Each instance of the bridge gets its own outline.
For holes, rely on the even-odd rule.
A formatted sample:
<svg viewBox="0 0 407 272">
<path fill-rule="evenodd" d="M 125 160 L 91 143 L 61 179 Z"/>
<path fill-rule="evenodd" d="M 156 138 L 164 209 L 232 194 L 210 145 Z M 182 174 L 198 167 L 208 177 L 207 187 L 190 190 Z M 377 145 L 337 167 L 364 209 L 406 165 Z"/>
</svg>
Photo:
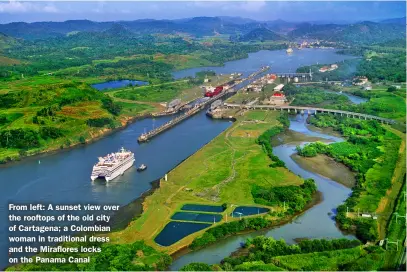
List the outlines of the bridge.
<svg viewBox="0 0 407 272">
<path fill-rule="evenodd" d="M 394 120 L 366 114 L 351 112 L 339 110 L 320 108 L 314 107 L 289 106 L 285 106 L 263 105 L 250 105 L 238 104 L 224 103 L 223 107 L 230 108 L 235 108 L 251 110 L 259 109 L 262 110 L 279 110 L 281 111 L 286 110 L 289 112 L 294 111 L 292 112 L 299 113 L 297 112 L 304 113 L 312 114 L 324 113 L 339 114 L 343 116 L 362 119 L 369 120 L 376 120 L 388 124 L 393 124 L 397 122 Z"/>
<path fill-rule="evenodd" d="M 312 81 L 312 74 L 311 70 L 307 73 L 303 73 L 289 72 L 285 72 L 275 73 L 277 77 L 287 82 L 293 81 L 296 82 L 301 82 Z"/>
</svg>

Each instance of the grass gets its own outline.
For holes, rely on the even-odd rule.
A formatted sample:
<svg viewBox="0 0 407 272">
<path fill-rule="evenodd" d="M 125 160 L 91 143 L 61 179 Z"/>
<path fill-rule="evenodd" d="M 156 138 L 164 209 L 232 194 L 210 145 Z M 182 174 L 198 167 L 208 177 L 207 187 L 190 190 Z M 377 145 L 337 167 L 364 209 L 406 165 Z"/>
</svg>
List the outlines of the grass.
<svg viewBox="0 0 407 272">
<path fill-rule="evenodd" d="M 223 84 L 230 80 L 229 75 L 218 76 L 212 76 L 207 78 L 211 81 L 208 83 L 204 83 L 200 85 L 194 85 L 187 80 L 181 80 L 159 84 L 137 87 L 127 87 L 110 91 L 108 93 L 116 99 L 123 99 L 132 101 L 153 102 L 168 102 L 179 97 L 184 103 L 203 96 L 202 85 L 210 85 L 215 86 Z"/>
<path fill-rule="evenodd" d="M 272 263 L 278 266 L 287 270 L 294 271 L 338 271 L 341 265 L 348 263 L 353 260 L 357 259 L 361 256 L 366 254 L 361 247 L 355 247 L 355 248 L 339 250 L 332 251 L 318 252 L 303 254 L 299 254 L 283 256 L 276 257 L 272 258 Z"/>
<path fill-rule="evenodd" d="M 239 92 L 235 95 L 231 97 L 226 101 L 229 103 L 242 103 L 252 101 L 257 98 L 259 98 L 259 102 L 260 102 L 265 99 L 270 97 L 273 93 L 273 89 L 279 82 L 279 80 L 276 80 L 276 82 L 271 84 L 268 84 L 265 86 L 263 91 L 258 93 L 250 91 L 248 93 L 247 91 Z"/>
<path fill-rule="evenodd" d="M 265 185 L 269 186 L 298 185 L 302 184 L 302 179 L 284 168 L 269 168 L 270 160 L 259 145 L 255 143 L 256 136 L 273 126 L 280 125 L 276 118 L 278 113 L 258 111 L 250 113 L 238 118 L 237 122 L 177 167 L 168 173 L 168 181 L 161 180 L 161 186 L 151 196 L 147 197 L 144 203 L 144 211 L 140 218 L 132 222 L 125 230 L 111 234 L 112 241 L 119 243 L 128 243 L 135 240 L 144 239 L 146 243 L 156 248 L 172 253 L 191 243 L 194 238 L 202 234 L 204 230 L 190 235 L 168 247 L 161 247 L 153 242 L 154 238 L 168 222 L 171 216 L 186 203 L 207 204 L 218 204 L 226 203 L 238 205 L 255 205 L 250 192 L 251 184 Z M 251 124 L 245 122 L 258 119 L 267 120 L 263 123 Z M 216 224 L 225 223 L 226 217 L 223 213 L 223 220 Z M 230 207 L 224 213 L 229 213 L 234 209 Z"/>
<path fill-rule="evenodd" d="M 394 241 L 399 240 L 399 251 L 395 251 L 396 248 L 395 245 L 389 245 L 389 249 L 386 251 L 385 256 L 384 269 L 388 270 L 397 269 L 396 264 L 397 266 L 404 249 L 403 243 L 405 242 L 406 236 L 406 222 L 405 218 L 401 217 L 397 218 L 396 222 L 396 216 L 393 212 L 393 214 L 390 218 L 387 231 L 387 237 L 390 241 Z M 400 215 L 406 215 L 406 200 L 405 196 L 406 186 L 404 182 L 404 186 L 401 189 L 397 199 L 396 207 L 394 208 L 394 212 L 396 212 Z"/>
<path fill-rule="evenodd" d="M 402 140 L 399 150 L 399 155 L 395 170 L 394 171 L 392 179 L 392 187 L 387 191 L 385 196 L 381 199 L 378 207 L 376 213 L 383 215 L 379 217 L 378 220 L 379 235 L 380 239 L 384 239 L 386 234 L 386 226 L 389 219 L 396 203 L 397 197 L 398 196 L 404 181 L 404 176 L 406 172 L 406 147 L 405 134 L 398 131 L 388 126 L 385 126 L 388 130 L 399 136 Z"/>
</svg>

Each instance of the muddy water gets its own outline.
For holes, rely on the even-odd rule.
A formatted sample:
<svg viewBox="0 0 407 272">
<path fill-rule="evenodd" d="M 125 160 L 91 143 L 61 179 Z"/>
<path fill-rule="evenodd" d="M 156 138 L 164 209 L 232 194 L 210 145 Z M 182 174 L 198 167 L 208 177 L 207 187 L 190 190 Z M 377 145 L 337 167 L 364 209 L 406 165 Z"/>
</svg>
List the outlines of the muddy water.
<svg viewBox="0 0 407 272">
<path fill-rule="evenodd" d="M 273 142 L 280 141 L 278 145 L 273 148 L 273 153 L 286 163 L 287 168 L 296 174 L 304 178 L 313 178 L 316 182 L 318 189 L 323 194 L 323 201 L 309 209 L 304 213 L 288 223 L 270 230 L 264 230 L 230 237 L 215 244 L 200 250 L 191 252 L 176 259 L 170 268 L 172 270 L 178 270 L 187 264 L 194 262 L 202 262 L 210 264 L 218 263 L 237 249 L 248 238 L 260 235 L 270 236 L 276 239 L 282 238 L 289 243 L 294 243 L 295 239 L 302 238 L 312 239 L 313 238 L 344 238 L 354 239 L 354 236 L 344 234 L 337 228 L 333 217 L 336 211 L 336 207 L 340 205 L 350 194 L 351 190 L 345 186 L 327 177 L 322 176 L 306 166 L 303 167 L 292 158 L 296 145 L 316 141 L 334 142 L 343 141 L 340 137 L 309 130 L 308 126 L 306 122 L 307 115 L 291 117 L 290 131 Z M 336 172 L 337 165 L 326 166 L 326 172 L 330 167 L 332 172 Z"/>
</svg>

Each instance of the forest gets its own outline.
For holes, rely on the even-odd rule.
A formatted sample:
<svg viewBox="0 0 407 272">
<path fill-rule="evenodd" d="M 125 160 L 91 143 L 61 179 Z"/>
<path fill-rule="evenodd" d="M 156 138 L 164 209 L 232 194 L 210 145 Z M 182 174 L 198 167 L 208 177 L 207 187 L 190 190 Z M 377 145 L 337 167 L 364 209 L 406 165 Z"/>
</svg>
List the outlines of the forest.
<svg viewBox="0 0 407 272">
<path fill-rule="evenodd" d="M 278 187 L 271 187 L 267 188 L 262 186 L 254 185 L 252 187 L 251 193 L 254 199 L 255 203 L 270 206 L 274 206 L 283 207 L 286 209 L 283 213 L 291 215 L 297 212 L 302 211 L 306 205 L 311 201 L 313 196 L 317 189 L 314 179 L 306 179 L 301 186 L 291 186 L 293 185 Z M 275 213 L 271 212 L 272 216 Z"/>
<path fill-rule="evenodd" d="M 262 146 L 265 153 L 269 156 L 273 163 L 269 165 L 271 166 L 269 167 L 285 167 L 285 163 L 276 156 L 273 153 L 272 147 L 270 141 L 272 137 L 278 134 L 284 130 L 284 129 L 285 128 L 276 126 L 266 131 L 256 139 L 256 143 Z M 284 123 L 285 122 L 286 122 L 287 117 L 279 118 L 282 119 Z"/>
<path fill-rule="evenodd" d="M 342 229 L 349 230 L 356 228 L 355 232 L 358 238 L 363 241 L 374 241 L 378 238 L 377 225 L 377 221 L 370 218 L 357 217 L 353 218 L 346 216 L 347 210 L 354 212 L 358 210 L 365 211 L 372 213 L 377 209 L 380 199 L 386 195 L 386 191 L 390 188 L 393 174 L 398 158 L 398 151 L 401 143 L 401 139 L 391 132 L 385 129 L 376 121 L 368 121 L 322 114 L 310 119 L 310 123 L 318 127 L 332 127 L 348 138 L 345 142 L 326 144 L 319 142 L 308 144 L 303 147 L 297 147 L 297 151 L 299 155 L 307 157 L 312 157 L 318 154 L 325 154 L 344 164 L 356 173 L 356 178 L 357 182 L 351 196 L 346 200 L 344 204 L 338 207 L 336 219 Z"/>
<path fill-rule="evenodd" d="M 64 245 L 71 247 L 90 247 L 92 246 L 101 247 L 101 252 L 89 254 L 68 252 L 66 253 L 45 253 L 43 256 L 50 258 L 68 258 L 69 256 L 78 257 L 90 256 L 91 259 L 89 263 L 63 263 L 51 264 L 47 263 L 43 264 L 34 262 L 25 264 L 20 264 L 14 267 L 7 268 L 6 271 L 48 271 L 52 270 L 79 271 L 143 271 L 166 270 L 168 266 L 172 263 L 172 258 L 168 255 L 158 251 L 151 247 L 146 245 L 143 241 L 138 241 L 131 244 L 117 244 L 92 242 L 76 243 L 71 243 Z"/>
<path fill-rule="evenodd" d="M 282 271 L 286 270 L 293 271 L 303 270 L 307 271 L 330 270 L 377 270 L 383 263 L 384 250 L 376 246 L 361 247 L 361 242 L 358 240 L 350 240 L 342 238 L 329 240 L 325 239 L 302 240 L 297 244 L 289 245 L 283 239 L 277 240 L 271 237 L 257 236 L 254 238 L 249 238 L 233 256 L 223 259 L 221 263 L 212 265 L 201 263 L 192 263 L 181 268 L 181 271 L 220 271 Z"/>
</svg>

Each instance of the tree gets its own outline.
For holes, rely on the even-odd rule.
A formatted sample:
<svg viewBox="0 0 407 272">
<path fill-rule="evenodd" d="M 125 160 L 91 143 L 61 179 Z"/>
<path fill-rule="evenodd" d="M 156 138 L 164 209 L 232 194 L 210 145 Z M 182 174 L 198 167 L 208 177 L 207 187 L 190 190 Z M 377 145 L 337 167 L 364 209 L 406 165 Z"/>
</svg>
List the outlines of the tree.
<svg viewBox="0 0 407 272">
<path fill-rule="evenodd" d="M 181 271 L 212 271 L 211 266 L 207 264 L 203 263 L 191 263 L 181 268 Z"/>
<path fill-rule="evenodd" d="M 387 90 L 387 92 L 394 92 L 398 89 L 396 87 L 392 86 L 390 86 Z"/>
</svg>

